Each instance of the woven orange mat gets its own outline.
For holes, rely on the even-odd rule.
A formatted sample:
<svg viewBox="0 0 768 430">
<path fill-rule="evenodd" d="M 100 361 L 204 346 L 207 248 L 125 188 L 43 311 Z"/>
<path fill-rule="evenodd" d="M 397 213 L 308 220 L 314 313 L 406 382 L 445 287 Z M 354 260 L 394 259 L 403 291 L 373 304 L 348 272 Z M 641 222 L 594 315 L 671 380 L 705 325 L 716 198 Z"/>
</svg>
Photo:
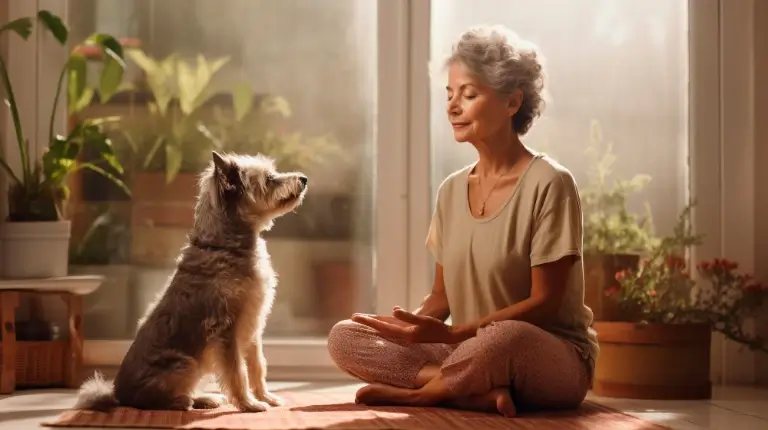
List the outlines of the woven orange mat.
<svg viewBox="0 0 768 430">
<path fill-rule="evenodd" d="M 626 430 L 654 429 L 659 430 L 667 428 L 586 400 L 579 409 L 571 411 L 543 412 L 525 414 L 509 419 L 497 415 L 438 408 L 398 407 L 370 407 L 355 404 L 348 394 L 332 394 L 308 391 L 304 392 L 283 392 L 279 393 L 289 404 L 261 413 L 240 413 L 229 406 L 214 410 L 192 411 L 145 411 L 128 408 L 118 408 L 109 413 L 71 410 L 63 413 L 56 420 L 42 424 L 51 427 L 105 427 L 183 429 L 257 430 L 374 430 L 423 430 L 439 430 L 482 429 L 487 430 L 532 429 L 542 430 L 597 429 Z"/>
</svg>

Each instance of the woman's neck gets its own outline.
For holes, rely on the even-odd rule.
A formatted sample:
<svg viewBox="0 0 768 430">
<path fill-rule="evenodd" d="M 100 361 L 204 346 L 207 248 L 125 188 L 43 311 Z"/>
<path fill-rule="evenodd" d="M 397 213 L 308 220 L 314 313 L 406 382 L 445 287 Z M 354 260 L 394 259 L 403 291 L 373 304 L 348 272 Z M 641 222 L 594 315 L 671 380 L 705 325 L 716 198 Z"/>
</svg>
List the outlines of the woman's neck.
<svg viewBox="0 0 768 430">
<path fill-rule="evenodd" d="M 523 159 L 528 158 L 531 154 L 529 150 L 523 145 L 516 133 L 509 132 L 502 135 L 473 144 L 478 152 L 478 162 L 475 168 L 475 173 L 482 177 L 495 176 L 508 173 Z"/>
</svg>

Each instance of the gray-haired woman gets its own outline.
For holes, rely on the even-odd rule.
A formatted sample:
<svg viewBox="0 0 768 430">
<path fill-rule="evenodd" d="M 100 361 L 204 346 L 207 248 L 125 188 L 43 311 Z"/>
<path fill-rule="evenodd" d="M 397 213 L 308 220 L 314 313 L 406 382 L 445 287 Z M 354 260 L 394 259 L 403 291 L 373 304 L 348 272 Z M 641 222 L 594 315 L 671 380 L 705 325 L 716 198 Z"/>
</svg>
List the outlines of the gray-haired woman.
<svg viewBox="0 0 768 430">
<path fill-rule="evenodd" d="M 540 56 L 532 45 L 498 26 L 471 29 L 462 34 L 448 59 L 447 112 L 457 142 L 470 142 L 477 150 L 478 161 L 452 174 L 441 184 L 426 243 L 437 262 L 432 291 L 414 313 L 396 307 L 391 316 L 357 314 L 333 327 L 327 340 L 331 356 L 341 369 L 371 384 L 359 389 L 356 401 L 367 404 L 445 405 L 496 412 L 513 417 L 518 408 L 577 408 L 592 385 L 592 376 L 599 349 L 595 333 L 590 329 L 593 313 L 583 302 L 584 282 L 582 258 L 582 214 L 578 188 L 570 172 L 555 161 L 526 147 L 520 140 L 542 110 L 543 71 Z M 444 323 L 450 315 L 453 325 Z"/>
</svg>

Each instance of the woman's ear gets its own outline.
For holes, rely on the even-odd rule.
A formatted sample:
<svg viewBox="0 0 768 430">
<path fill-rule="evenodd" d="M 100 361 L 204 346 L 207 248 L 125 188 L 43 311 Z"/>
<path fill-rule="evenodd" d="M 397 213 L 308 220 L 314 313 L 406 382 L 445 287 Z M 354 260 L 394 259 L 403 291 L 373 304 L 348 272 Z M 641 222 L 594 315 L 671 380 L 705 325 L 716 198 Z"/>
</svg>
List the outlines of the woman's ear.
<svg viewBox="0 0 768 430">
<path fill-rule="evenodd" d="M 517 89 L 509 96 L 508 101 L 508 105 L 507 110 L 510 117 L 514 116 L 519 110 L 522 104 L 523 100 L 523 95 L 521 90 Z"/>
</svg>

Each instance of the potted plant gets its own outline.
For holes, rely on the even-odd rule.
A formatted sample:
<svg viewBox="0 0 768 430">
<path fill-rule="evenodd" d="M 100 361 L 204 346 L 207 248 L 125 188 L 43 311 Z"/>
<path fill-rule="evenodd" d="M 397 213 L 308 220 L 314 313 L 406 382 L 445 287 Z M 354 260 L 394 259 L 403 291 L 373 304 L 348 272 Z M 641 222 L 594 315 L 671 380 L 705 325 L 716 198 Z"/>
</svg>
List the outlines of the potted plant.
<svg viewBox="0 0 768 430">
<path fill-rule="evenodd" d="M 67 89 L 70 102 L 81 100 L 88 91 L 85 60 L 80 54 L 73 52 L 60 72 L 50 119 L 50 126 L 47 138 L 49 146 L 41 158 L 29 153 L 29 146 L 23 130 L 13 90 L 4 60 L 0 59 L 0 77 L 11 112 L 22 170 L 18 175 L 5 158 L 0 159 L 0 165 L 9 179 L 8 202 L 9 206 L 8 217 L 0 226 L 0 239 L 3 247 L 2 268 L 5 277 L 18 278 L 63 276 L 67 274 L 70 222 L 64 218 L 64 208 L 69 192 L 67 181 L 70 175 L 82 169 L 89 169 L 107 177 L 128 191 L 122 181 L 100 166 L 99 162 L 104 162 L 117 172 L 122 172 L 122 167 L 116 158 L 110 141 L 103 132 L 104 124 L 111 119 L 96 119 L 81 122 L 64 136 L 53 133 L 59 98 L 65 79 L 68 83 Z M 114 92 L 122 80 L 123 60 L 122 46 L 110 35 L 96 33 L 89 37 L 83 44 L 100 47 L 103 53 L 103 66 L 99 85 L 105 93 Z M 37 15 L 37 19 L 56 41 L 66 47 L 69 31 L 60 18 L 43 9 Z M 0 34 L 11 31 L 26 40 L 32 32 L 33 18 L 20 18 L 0 27 Z M 86 145 L 99 154 L 98 162 L 79 162 L 79 155 Z"/>
<path fill-rule="evenodd" d="M 698 280 L 694 280 L 683 257 L 687 250 L 701 242 L 701 236 L 692 233 L 689 221 L 691 206 L 687 206 L 681 215 L 673 234 L 664 238 L 641 263 L 637 269 L 628 269 L 615 273 L 620 286 L 606 293 L 636 318 L 634 322 L 595 322 L 595 328 L 598 333 L 601 349 L 595 372 L 594 393 L 601 396 L 653 399 L 706 399 L 711 397 L 710 368 L 711 331 L 723 333 L 727 338 L 743 344 L 754 350 L 768 351 L 763 340 L 744 332 L 744 322 L 759 311 L 768 293 L 768 289 L 753 280 L 750 275 L 737 272 L 738 264 L 721 258 L 697 264 Z"/>
<path fill-rule="evenodd" d="M 616 159 L 610 141 L 603 149 L 603 137 L 598 122 L 592 121 L 590 137 L 590 145 L 587 150 L 593 170 L 589 172 L 589 182 L 580 192 L 585 215 L 584 227 L 585 304 L 593 310 L 595 321 L 624 319 L 614 304 L 605 299 L 605 292 L 617 286 L 614 275 L 618 271 L 629 268 L 636 268 L 642 254 L 646 253 L 656 242 L 649 208 L 646 204 L 646 215 L 640 216 L 631 213 L 627 207 L 627 200 L 630 194 L 641 191 L 651 179 L 649 175 L 639 174 L 628 180 L 618 180 L 609 186 L 608 177 L 612 172 L 612 166 Z"/>
</svg>

